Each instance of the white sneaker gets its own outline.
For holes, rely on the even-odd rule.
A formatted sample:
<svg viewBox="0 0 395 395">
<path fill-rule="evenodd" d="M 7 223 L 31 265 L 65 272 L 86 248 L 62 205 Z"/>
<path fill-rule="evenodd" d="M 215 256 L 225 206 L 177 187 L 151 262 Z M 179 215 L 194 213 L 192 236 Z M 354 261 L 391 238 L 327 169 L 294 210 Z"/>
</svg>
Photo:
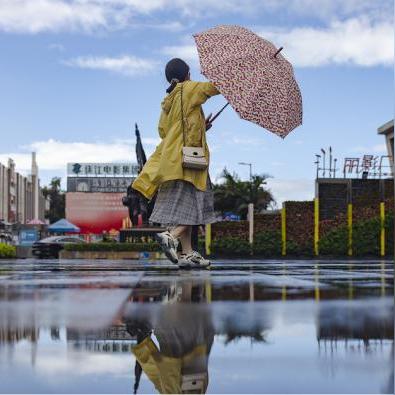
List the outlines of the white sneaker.
<svg viewBox="0 0 395 395">
<path fill-rule="evenodd" d="M 170 232 L 166 231 L 164 232 L 155 234 L 155 238 L 156 240 L 160 245 L 167 258 L 172 262 L 176 264 L 178 263 L 177 246 L 178 248 L 178 240 L 171 235 Z"/>
<path fill-rule="evenodd" d="M 196 251 L 192 251 L 191 253 L 185 254 L 181 254 L 178 259 L 178 264 L 180 268 L 204 268 L 210 266 L 210 261 L 202 257 L 201 254 Z"/>
</svg>

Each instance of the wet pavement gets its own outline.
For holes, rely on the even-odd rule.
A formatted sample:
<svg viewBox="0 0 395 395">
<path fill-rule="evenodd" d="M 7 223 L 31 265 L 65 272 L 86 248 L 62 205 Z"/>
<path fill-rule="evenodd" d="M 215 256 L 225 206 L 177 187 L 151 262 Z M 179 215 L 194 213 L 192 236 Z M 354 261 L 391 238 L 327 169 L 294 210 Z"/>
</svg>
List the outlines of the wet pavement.
<svg viewBox="0 0 395 395">
<path fill-rule="evenodd" d="M 7 393 L 202 393 L 393 393 L 393 332 L 393 261 L 316 261 L 312 260 L 216 261 L 210 270 L 184 271 L 162 262 L 21 260 L 0 262 L 0 393 Z"/>
</svg>

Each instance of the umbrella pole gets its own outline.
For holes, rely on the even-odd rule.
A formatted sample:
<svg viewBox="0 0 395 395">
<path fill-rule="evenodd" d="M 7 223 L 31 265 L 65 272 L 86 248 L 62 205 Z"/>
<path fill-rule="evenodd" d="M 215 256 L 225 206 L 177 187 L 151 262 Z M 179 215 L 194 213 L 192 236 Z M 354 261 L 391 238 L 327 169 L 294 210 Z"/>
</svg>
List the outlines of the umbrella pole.
<svg viewBox="0 0 395 395">
<path fill-rule="evenodd" d="M 210 123 L 212 123 L 222 112 L 229 104 L 229 102 L 227 103 L 215 114 L 213 118 L 211 118 Z"/>
</svg>

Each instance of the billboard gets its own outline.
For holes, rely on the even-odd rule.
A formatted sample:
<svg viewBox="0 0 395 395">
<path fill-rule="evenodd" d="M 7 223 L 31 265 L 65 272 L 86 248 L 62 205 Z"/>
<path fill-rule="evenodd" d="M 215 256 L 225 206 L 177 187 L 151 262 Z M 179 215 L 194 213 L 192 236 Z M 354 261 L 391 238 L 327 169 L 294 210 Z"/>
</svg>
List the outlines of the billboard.
<svg viewBox="0 0 395 395">
<path fill-rule="evenodd" d="M 118 230 L 122 228 L 122 220 L 128 216 L 128 209 L 122 205 L 122 198 L 125 193 L 107 193 L 95 192 L 91 193 L 79 192 L 66 192 L 66 219 L 77 226 L 81 229 L 81 233 L 86 234 L 90 233 L 97 234 L 113 229 Z"/>
<path fill-rule="evenodd" d="M 127 187 L 134 181 L 135 177 L 67 177 L 67 192 L 109 192 L 126 193 Z"/>
<path fill-rule="evenodd" d="M 80 177 L 103 177 L 107 176 L 124 177 L 136 177 L 138 173 L 139 168 L 137 164 L 129 162 L 109 163 L 88 163 L 77 162 L 73 163 L 67 163 L 67 176 Z"/>
</svg>

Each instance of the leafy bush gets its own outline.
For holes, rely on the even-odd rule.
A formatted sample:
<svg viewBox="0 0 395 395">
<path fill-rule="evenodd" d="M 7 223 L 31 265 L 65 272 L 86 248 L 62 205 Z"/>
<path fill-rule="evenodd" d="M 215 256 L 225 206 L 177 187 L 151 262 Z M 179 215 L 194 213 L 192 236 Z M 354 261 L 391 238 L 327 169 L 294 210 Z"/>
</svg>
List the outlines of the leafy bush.
<svg viewBox="0 0 395 395">
<path fill-rule="evenodd" d="M 348 249 L 348 231 L 347 226 L 342 226 L 335 229 L 328 231 L 319 241 L 319 253 L 323 255 L 334 255 L 338 256 L 347 255 Z"/>
<path fill-rule="evenodd" d="M 0 259 L 3 258 L 15 258 L 16 256 L 16 248 L 15 246 L 11 246 L 7 244 L 3 243 L 0 243 Z"/>
<path fill-rule="evenodd" d="M 366 220 L 360 221 L 353 223 L 352 245 L 353 255 L 356 256 L 362 256 L 379 255 L 380 249 L 380 218 L 373 218 Z M 343 225 L 329 231 L 319 240 L 319 250 L 321 255 L 347 255 L 348 249 L 348 227 Z M 394 248 L 394 236 L 393 232 L 394 226 L 394 218 L 393 213 L 389 213 L 386 217 L 384 226 L 386 231 L 386 251 L 387 255 L 393 254 Z"/>
<path fill-rule="evenodd" d="M 218 255 L 238 256 L 243 255 L 250 255 L 251 251 L 250 245 L 248 241 L 243 239 L 232 237 L 221 237 L 223 238 L 216 239 L 212 241 L 211 249 L 213 254 Z"/>
<path fill-rule="evenodd" d="M 103 243 L 97 243 L 75 244 L 71 244 L 65 245 L 65 250 L 70 251 L 91 251 L 122 252 L 133 251 L 140 252 L 144 251 L 155 252 L 161 251 L 159 244 L 153 242 L 151 243 L 124 243 L 108 242 Z"/>
<path fill-rule="evenodd" d="M 269 231 L 265 232 L 261 232 L 256 234 L 254 240 L 253 250 L 254 254 L 264 256 L 276 256 L 281 255 L 282 245 L 281 232 L 275 231 Z"/>
<path fill-rule="evenodd" d="M 294 240 L 287 240 L 286 247 L 286 249 L 287 255 L 302 256 L 306 257 L 307 256 L 312 256 L 314 251 L 313 250 L 313 245 L 311 240 L 307 242 L 301 243 L 298 242 Z"/>
<path fill-rule="evenodd" d="M 380 219 L 376 218 L 368 220 L 362 221 L 353 224 L 353 239 L 352 243 L 353 255 L 358 256 L 378 255 L 380 250 Z"/>
<path fill-rule="evenodd" d="M 391 212 L 386 215 L 384 226 L 385 228 L 386 244 L 386 255 L 394 255 L 394 214 L 395 213 Z"/>
</svg>

